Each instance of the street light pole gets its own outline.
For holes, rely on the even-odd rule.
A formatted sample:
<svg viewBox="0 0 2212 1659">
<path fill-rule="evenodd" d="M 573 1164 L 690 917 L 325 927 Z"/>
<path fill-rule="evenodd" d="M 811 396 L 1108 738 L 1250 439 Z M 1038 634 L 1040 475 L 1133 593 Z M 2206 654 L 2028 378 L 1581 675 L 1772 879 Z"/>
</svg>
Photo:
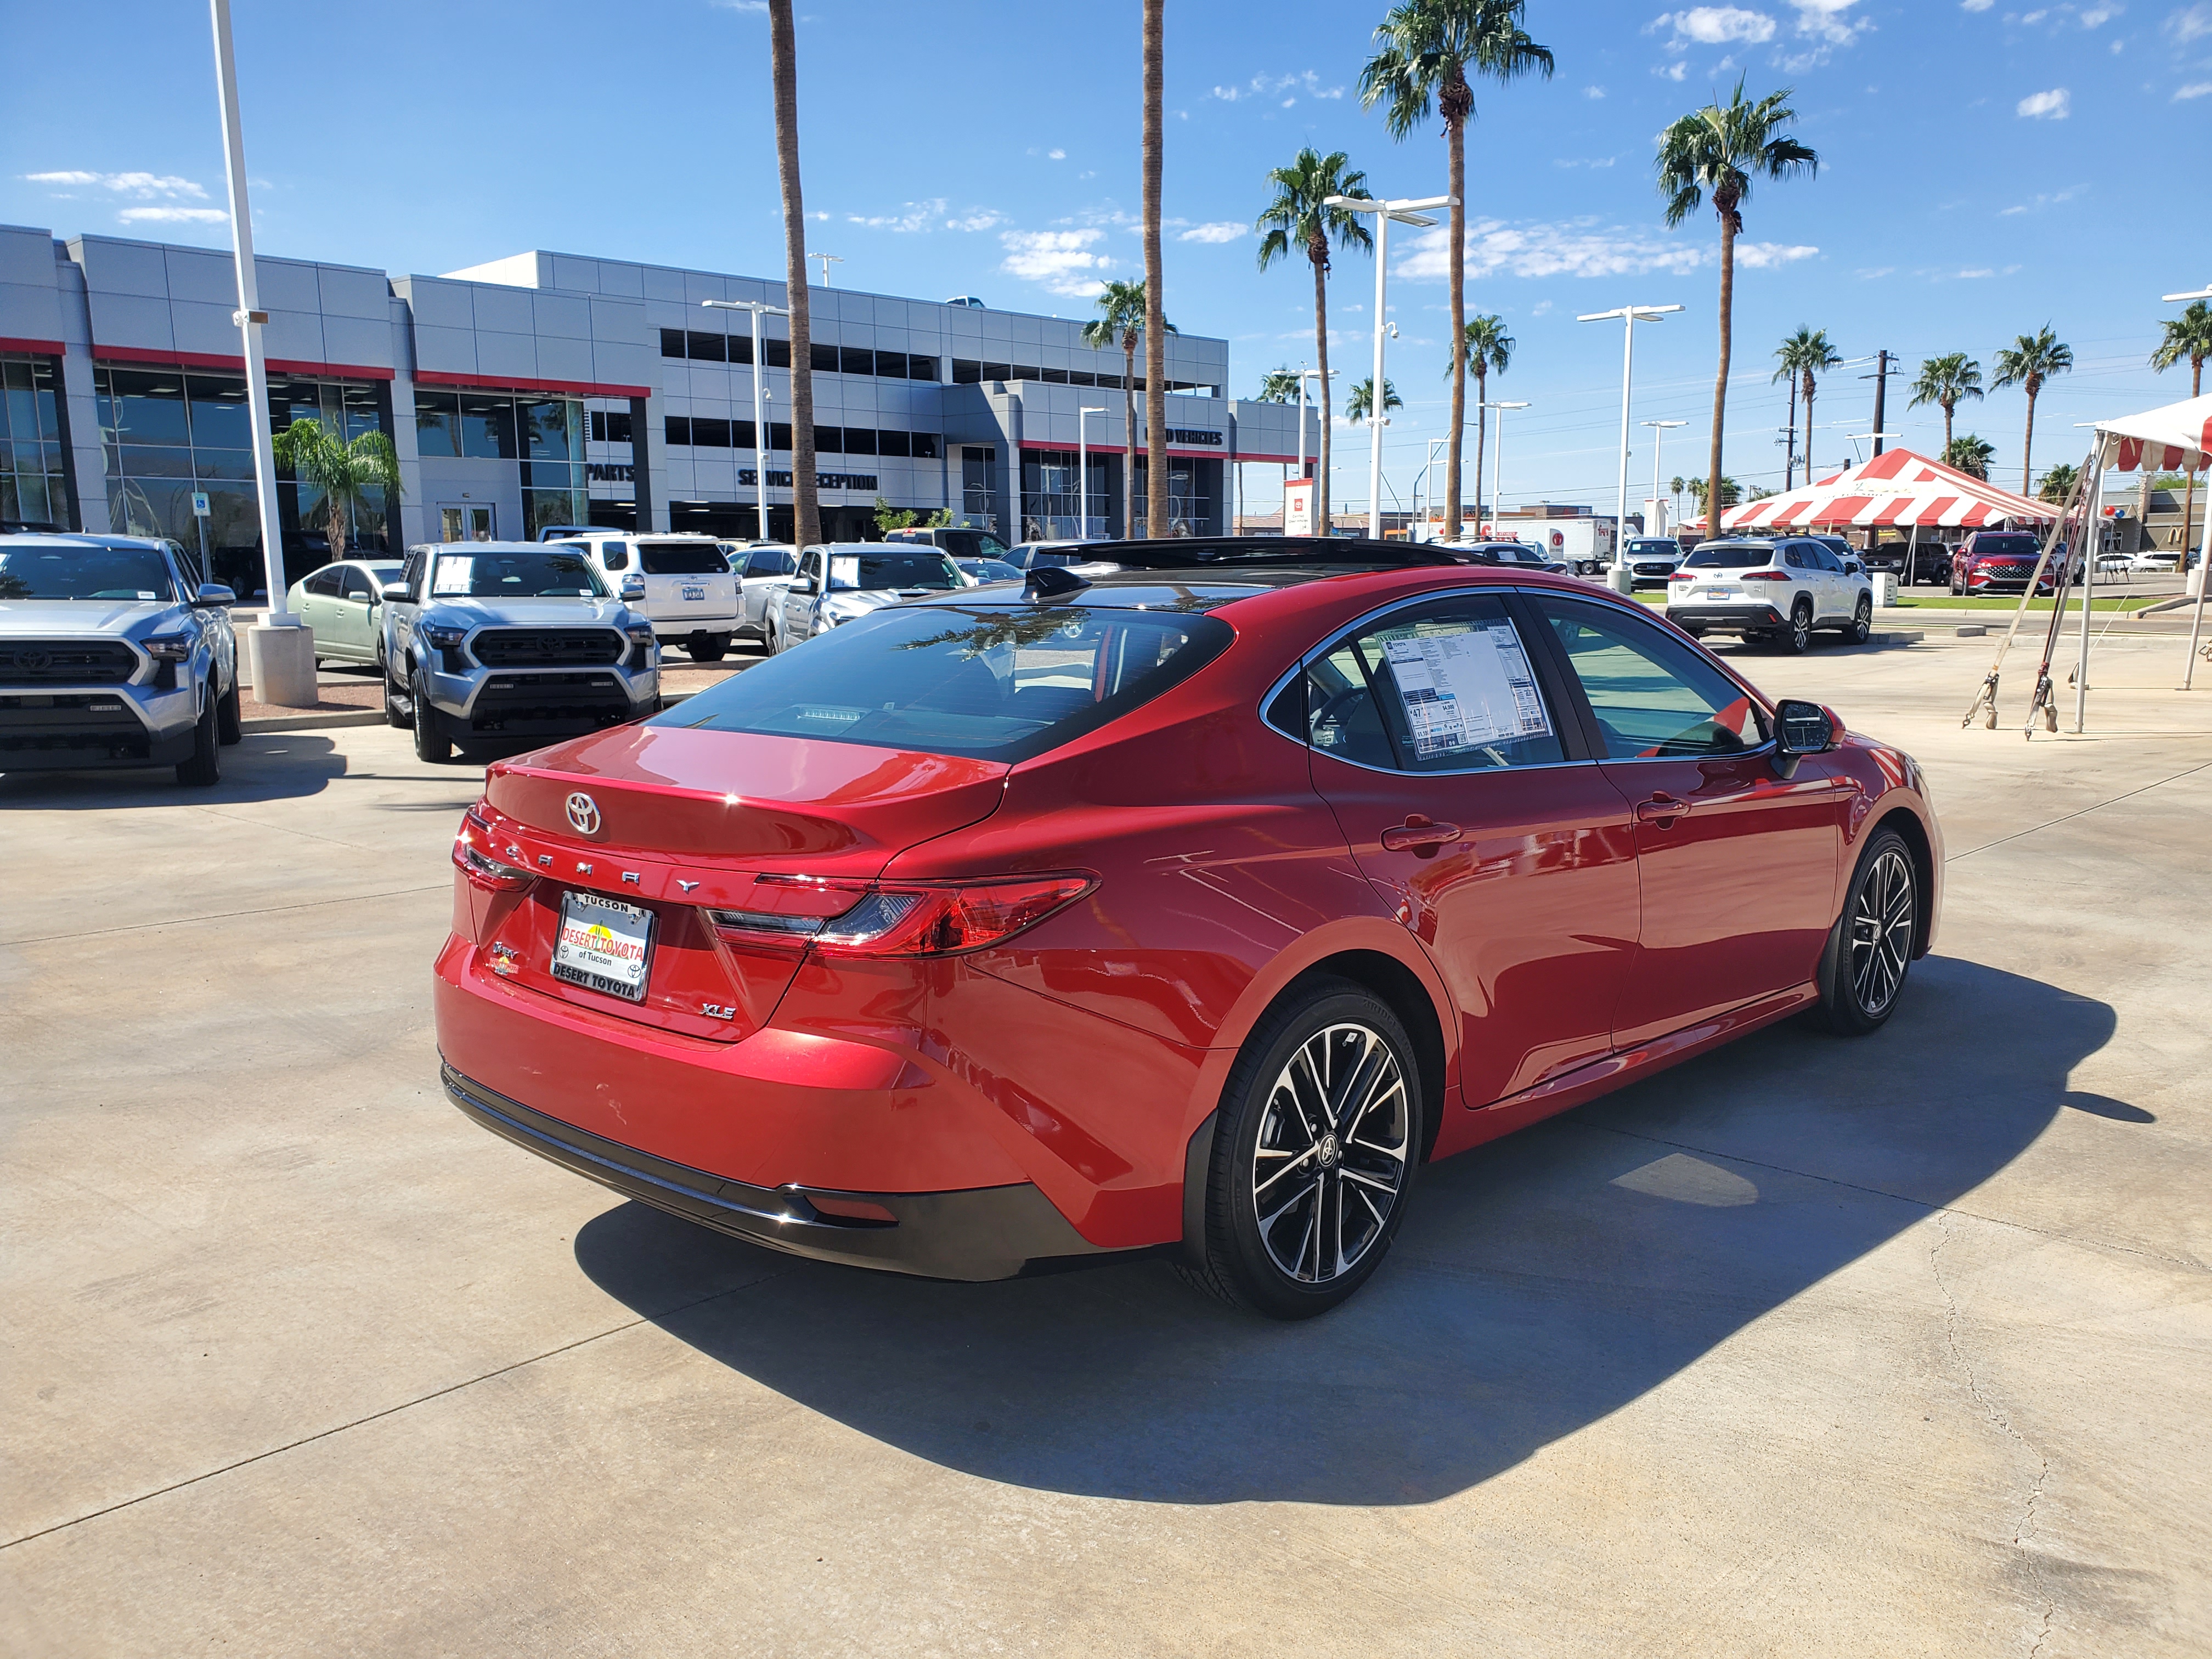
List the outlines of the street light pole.
<svg viewBox="0 0 2212 1659">
<path fill-rule="evenodd" d="M 1109 412 L 1105 406 L 1079 406 L 1079 540 L 1089 540 L 1087 478 L 1087 418 L 1093 415 L 1103 415 Z"/>
<path fill-rule="evenodd" d="M 2192 690 L 2194 665 L 2196 661 L 2206 598 L 2212 593 L 2212 511 L 2208 511 L 2196 577 L 2197 586 L 2188 654 L 2185 658 L 2184 690 Z M 2212 300 L 2212 283 L 2198 290 L 2162 295 L 2166 303 L 2185 303 L 2202 300 Z M 2189 525 L 2185 513 L 2180 543 L 2180 561 L 2183 567 L 2184 594 L 2189 592 L 2188 556 Z"/>
<path fill-rule="evenodd" d="M 1633 329 L 1638 321 L 1658 321 L 1664 314 L 1680 312 L 1686 308 L 1680 304 L 1652 307 L 1632 306 L 1577 317 L 1579 323 L 1621 319 L 1624 322 L 1624 358 L 1614 564 L 1620 565 L 1626 538 L 1626 529 L 1628 474 Z M 1709 511 L 1709 523 L 1717 521 L 1717 511 Z"/>
<path fill-rule="evenodd" d="M 1661 457 L 1663 448 L 1664 430 L 1688 425 L 1686 420 L 1646 420 L 1640 424 L 1655 429 L 1654 471 L 1653 474 L 1655 509 L 1659 498 L 1662 473 Z M 1648 523 L 1644 529 L 1647 535 L 1654 533 Z"/>
<path fill-rule="evenodd" d="M 1452 207 L 1456 198 L 1448 196 L 1391 200 L 1334 196 L 1325 199 L 1324 205 L 1351 212 L 1373 213 L 1376 221 L 1375 237 L 1376 288 L 1372 378 L 1368 419 L 1370 430 L 1369 537 L 1382 539 L 1382 456 L 1386 394 L 1385 356 L 1387 291 L 1387 256 L 1389 226 L 1393 222 L 1431 228 L 1437 222 L 1424 216 L 1423 210 Z"/>
<path fill-rule="evenodd" d="M 702 301 L 702 307 L 750 312 L 751 319 L 754 420 L 756 434 L 756 489 L 758 536 L 762 541 L 770 541 L 766 459 L 769 450 L 764 401 L 764 357 L 760 320 L 763 314 L 788 316 L 788 311 L 761 301 Z"/>
<path fill-rule="evenodd" d="M 1493 522 L 1503 513 L 1502 481 L 1502 466 L 1504 416 L 1505 410 L 1524 409 L 1530 406 L 1528 400 L 1503 400 L 1488 404 L 1486 407 L 1498 413 L 1498 417 L 1492 452 L 1493 477 L 1490 498 L 1492 504 Z M 1478 524 L 1476 534 L 1480 535 L 1480 527 Z"/>
<path fill-rule="evenodd" d="M 830 265 L 835 263 L 843 263 L 842 257 L 825 253 L 810 253 L 805 257 L 822 262 L 823 284 L 826 289 L 831 286 Z"/>
</svg>

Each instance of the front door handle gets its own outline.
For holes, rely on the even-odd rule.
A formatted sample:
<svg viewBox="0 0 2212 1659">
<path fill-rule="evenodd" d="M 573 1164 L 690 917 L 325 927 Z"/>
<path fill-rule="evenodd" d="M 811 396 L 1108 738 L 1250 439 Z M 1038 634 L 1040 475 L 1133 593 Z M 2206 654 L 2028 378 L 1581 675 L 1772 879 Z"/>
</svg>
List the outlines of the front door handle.
<svg viewBox="0 0 2212 1659">
<path fill-rule="evenodd" d="M 1638 822 L 1656 824 L 1663 829 L 1671 827 L 1674 822 L 1691 811 L 1688 803 L 1662 793 L 1635 805 L 1635 816 Z"/>
<path fill-rule="evenodd" d="M 1460 840 L 1464 833 L 1459 825 L 1435 822 L 1419 813 L 1410 813 L 1405 823 L 1383 830 L 1379 839 L 1384 849 L 1395 852 L 1413 851 L 1421 858 L 1433 857 L 1441 848 Z"/>
</svg>

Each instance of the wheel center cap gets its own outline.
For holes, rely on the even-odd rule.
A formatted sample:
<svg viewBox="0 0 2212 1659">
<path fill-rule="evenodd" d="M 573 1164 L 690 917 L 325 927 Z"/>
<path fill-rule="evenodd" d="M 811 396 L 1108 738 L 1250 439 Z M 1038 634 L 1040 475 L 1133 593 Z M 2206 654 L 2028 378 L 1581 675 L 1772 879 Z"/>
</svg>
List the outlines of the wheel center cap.
<svg viewBox="0 0 2212 1659">
<path fill-rule="evenodd" d="M 1317 1144 L 1316 1150 L 1317 1160 L 1322 1168 L 1333 1167 L 1340 1159 L 1340 1148 L 1337 1136 L 1332 1132 L 1324 1134 Z"/>
</svg>

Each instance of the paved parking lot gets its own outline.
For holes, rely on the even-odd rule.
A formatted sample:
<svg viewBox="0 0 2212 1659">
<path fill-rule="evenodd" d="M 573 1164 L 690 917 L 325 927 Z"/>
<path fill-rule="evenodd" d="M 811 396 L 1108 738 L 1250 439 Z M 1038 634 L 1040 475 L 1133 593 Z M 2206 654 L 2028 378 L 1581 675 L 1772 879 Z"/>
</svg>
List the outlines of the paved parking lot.
<svg viewBox="0 0 2212 1659">
<path fill-rule="evenodd" d="M 416 763 L 402 733 L 375 726 L 249 737 L 212 793 L 118 775 L 0 778 L 0 1052 L 6 1054 L 0 1649 L 18 1655 L 908 1653 L 2200 1655 L 2212 1649 L 2212 1087 L 2211 1084 L 2212 690 L 2177 697 L 2181 646 L 2166 637 L 2111 645 L 2096 659 L 2090 736 L 2021 739 L 2029 664 L 2014 659 L 2002 732 L 1959 729 L 1988 641 L 1744 659 L 1772 691 L 1818 696 L 1926 763 L 1951 854 L 1944 929 L 1890 1028 L 1856 1044 L 1786 1025 L 1426 1174 L 1392 1261 L 1349 1308 L 1295 1328 L 1242 1319 L 1188 1293 L 1156 1262 L 992 1286 L 940 1286 L 787 1261 L 623 1202 L 465 1123 L 438 1091 L 426 986 L 448 909 L 447 843 L 477 774 Z"/>
</svg>

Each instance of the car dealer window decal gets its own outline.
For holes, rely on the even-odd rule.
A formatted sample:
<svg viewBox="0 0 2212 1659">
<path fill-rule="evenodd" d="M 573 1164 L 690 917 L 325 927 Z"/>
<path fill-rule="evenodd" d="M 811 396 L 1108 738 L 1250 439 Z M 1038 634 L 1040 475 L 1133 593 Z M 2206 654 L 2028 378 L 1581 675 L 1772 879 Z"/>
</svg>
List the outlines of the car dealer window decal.
<svg viewBox="0 0 2212 1659">
<path fill-rule="evenodd" d="M 474 560 L 472 556 L 449 556 L 438 560 L 433 590 L 433 597 L 469 596 L 471 590 Z"/>
<path fill-rule="evenodd" d="M 1494 744 L 1551 736 L 1551 726 L 1524 649 L 1511 621 L 1502 619 L 1421 625 L 1417 631 L 1382 641 L 1417 759 L 1429 760 Z"/>
</svg>

